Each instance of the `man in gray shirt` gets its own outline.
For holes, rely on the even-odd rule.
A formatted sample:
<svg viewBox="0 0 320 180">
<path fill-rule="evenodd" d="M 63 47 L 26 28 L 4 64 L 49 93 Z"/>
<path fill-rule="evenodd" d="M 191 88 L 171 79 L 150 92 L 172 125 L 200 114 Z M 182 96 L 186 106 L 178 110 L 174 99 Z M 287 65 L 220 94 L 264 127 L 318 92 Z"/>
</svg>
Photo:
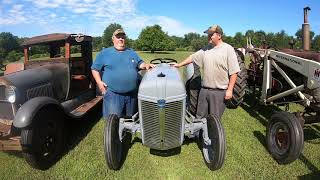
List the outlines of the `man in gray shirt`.
<svg viewBox="0 0 320 180">
<path fill-rule="evenodd" d="M 197 118 L 201 118 L 205 117 L 209 114 L 214 115 L 220 119 L 224 111 L 226 106 L 225 101 L 231 99 L 233 94 L 233 89 L 237 78 L 237 74 L 240 70 L 235 51 L 233 47 L 222 40 L 223 31 L 221 27 L 217 25 L 213 25 L 207 29 L 204 33 L 208 33 L 208 39 L 209 43 L 213 45 L 213 48 L 208 50 L 200 50 L 191 55 L 180 63 L 173 65 L 178 68 L 185 65 L 195 62 L 199 67 L 203 69 L 203 74 L 202 87 L 199 94 L 197 112 Z"/>
</svg>

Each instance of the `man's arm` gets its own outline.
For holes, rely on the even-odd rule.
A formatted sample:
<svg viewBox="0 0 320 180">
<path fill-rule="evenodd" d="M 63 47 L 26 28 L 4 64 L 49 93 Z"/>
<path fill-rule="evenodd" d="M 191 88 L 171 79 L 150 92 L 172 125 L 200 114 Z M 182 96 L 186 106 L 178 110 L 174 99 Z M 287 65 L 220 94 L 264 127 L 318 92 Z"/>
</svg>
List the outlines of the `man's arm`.
<svg viewBox="0 0 320 180">
<path fill-rule="evenodd" d="M 230 78 L 228 86 L 225 97 L 226 101 L 227 100 L 231 99 L 233 95 L 233 90 L 237 77 L 237 73 L 233 74 L 230 76 Z"/>
<path fill-rule="evenodd" d="M 106 94 L 105 93 L 107 89 L 107 85 L 102 81 L 100 74 L 100 72 L 96 70 L 92 69 L 92 74 L 96 82 L 99 89 L 102 94 Z"/>
<path fill-rule="evenodd" d="M 154 68 L 156 66 L 154 64 L 146 63 L 144 62 L 139 65 L 139 69 L 147 70 L 151 68 Z"/>
<path fill-rule="evenodd" d="M 191 56 L 187 57 L 186 59 L 179 63 L 172 65 L 177 68 L 184 66 L 193 62 L 193 60 Z"/>
</svg>

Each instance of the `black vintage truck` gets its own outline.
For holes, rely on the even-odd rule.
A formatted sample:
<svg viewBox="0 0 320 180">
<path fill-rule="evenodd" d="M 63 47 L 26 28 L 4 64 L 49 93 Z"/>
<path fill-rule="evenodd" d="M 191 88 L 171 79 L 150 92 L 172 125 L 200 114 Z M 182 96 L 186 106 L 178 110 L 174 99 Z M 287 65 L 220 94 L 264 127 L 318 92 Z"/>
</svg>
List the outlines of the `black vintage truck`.
<svg viewBox="0 0 320 180">
<path fill-rule="evenodd" d="M 67 130 L 65 124 L 67 119 L 74 118 L 80 118 L 92 108 L 101 102 L 102 97 L 97 94 L 94 80 L 92 76 L 90 67 L 92 63 L 92 37 L 80 34 L 67 34 L 58 33 L 38 36 L 28 39 L 22 44 L 24 48 L 24 62 L 8 64 L 6 67 L 1 67 L 4 71 L 4 75 L 0 77 L 0 150 L 5 151 L 22 151 L 27 162 L 33 167 L 39 169 L 48 169 L 59 157 L 64 146 Z M 32 55 L 38 49 L 47 50 L 48 53 L 41 57 Z"/>
</svg>

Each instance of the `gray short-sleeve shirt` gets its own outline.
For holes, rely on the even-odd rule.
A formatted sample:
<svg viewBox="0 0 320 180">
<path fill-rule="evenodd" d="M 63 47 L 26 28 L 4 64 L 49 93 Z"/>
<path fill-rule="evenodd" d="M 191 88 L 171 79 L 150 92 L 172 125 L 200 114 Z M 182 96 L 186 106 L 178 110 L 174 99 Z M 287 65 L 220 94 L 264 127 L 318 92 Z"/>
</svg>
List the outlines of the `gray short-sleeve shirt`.
<svg viewBox="0 0 320 180">
<path fill-rule="evenodd" d="M 213 48 L 209 50 L 203 51 L 205 50 L 200 50 L 195 53 L 191 56 L 194 62 L 202 68 L 203 68 L 203 75 L 202 86 L 210 88 L 227 89 L 229 82 L 229 76 L 233 74 L 238 73 L 240 69 L 236 54 L 234 48 L 228 44 L 223 42 L 222 44 Z"/>
</svg>

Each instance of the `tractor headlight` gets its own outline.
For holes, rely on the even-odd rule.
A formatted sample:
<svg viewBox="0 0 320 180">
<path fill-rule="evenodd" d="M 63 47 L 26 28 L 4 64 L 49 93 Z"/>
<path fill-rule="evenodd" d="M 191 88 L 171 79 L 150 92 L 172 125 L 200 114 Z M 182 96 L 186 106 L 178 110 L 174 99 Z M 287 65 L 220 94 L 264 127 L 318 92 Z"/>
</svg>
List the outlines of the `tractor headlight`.
<svg viewBox="0 0 320 180">
<path fill-rule="evenodd" d="M 6 86 L 5 91 L 5 96 L 6 100 L 10 102 L 10 103 L 14 103 L 16 100 L 16 95 L 15 88 L 12 86 Z"/>
</svg>

